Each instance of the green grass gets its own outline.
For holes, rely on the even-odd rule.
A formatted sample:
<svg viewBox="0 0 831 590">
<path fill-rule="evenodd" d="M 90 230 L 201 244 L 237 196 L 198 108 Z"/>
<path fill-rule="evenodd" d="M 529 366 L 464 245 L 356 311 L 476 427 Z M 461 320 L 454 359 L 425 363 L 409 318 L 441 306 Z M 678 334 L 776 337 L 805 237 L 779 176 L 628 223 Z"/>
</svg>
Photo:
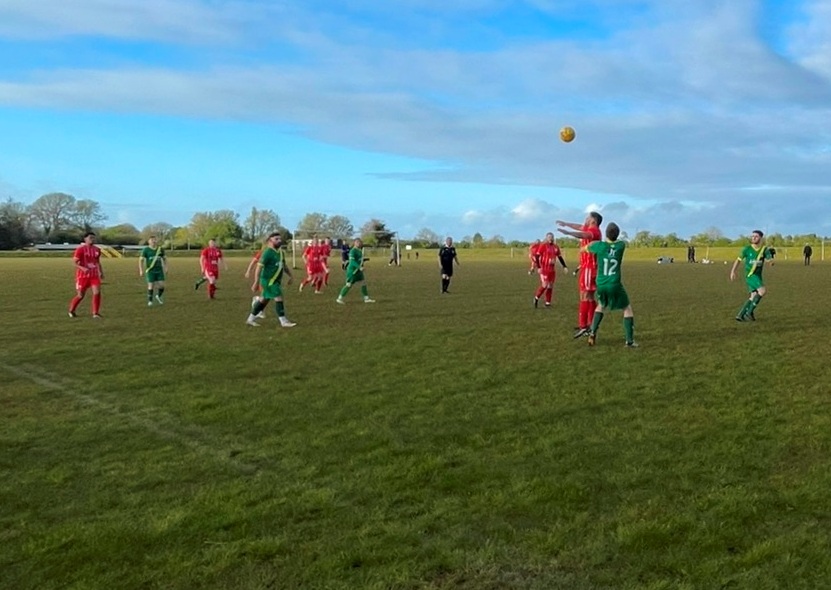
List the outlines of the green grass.
<svg viewBox="0 0 831 590">
<path fill-rule="evenodd" d="M 525 257 L 507 252 L 459 252 L 462 261 L 448 296 L 440 296 L 435 251 L 394 269 L 375 256 L 366 270 L 375 305 L 363 305 L 355 289 L 344 307 L 335 305 L 336 285 L 320 296 L 287 289 L 287 311 L 297 328 L 279 330 L 272 315 L 259 331 L 243 325 L 251 295 L 241 275 L 248 258 L 231 258 L 215 302 L 193 289 L 197 260 L 174 258 L 164 307 L 147 308 L 135 260 L 107 260 L 102 321 L 91 320 L 87 300 L 74 321 L 65 316 L 74 274 L 68 258 L 0 258 L 0 380 L 0 588 L 368 588 L 372 589 L 821 588 L 831 579 L 831 411 L 826 382 L 830 319 L 818 306 L 831 288 L 830 266 L 779 262 L 765 272 L 770 294 L 759 307 L 757 323 L 739 324 L 732 319 L 745 297 L 743 285 L 727 281 L 727 266 L 652 263 L 661 251 L 634 251 L 623 278 L 635 306 L 637 350 L 624 349 L 620 313 L 605 318 L 595 349 L 571 338 L 577 299 L 574 277 L 559 276 L 553 311 L 532 309 L 533 279 L 525 274 Z"/>
</svg>

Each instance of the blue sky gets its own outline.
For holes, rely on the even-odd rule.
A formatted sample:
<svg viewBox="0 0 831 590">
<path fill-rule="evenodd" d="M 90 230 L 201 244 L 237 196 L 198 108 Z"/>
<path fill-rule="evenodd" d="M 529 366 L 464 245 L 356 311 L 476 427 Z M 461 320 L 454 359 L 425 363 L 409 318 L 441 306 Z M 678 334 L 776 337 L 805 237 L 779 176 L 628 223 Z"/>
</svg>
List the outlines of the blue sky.
<svg viewBox="0 0 831 590">
<path fill-rule="evenodd" d="M 638 229 L 687 236 L 715 227 L 732 237 L 759 227 L 770 232 L 831 234 L 831 0 L 396 0 L 143 0 L 0 0 L 0 196 L 29 203 L 44 193 L 61 191 L 102 203 L 110 224 L 129 222 L 139 227 L 157 221 L 186 224 L 194 212 L 233 208 L 244 218 L 252 206 L 273 209 L 290 229 L 308 212 L 347 216 L 356 227 L 375 216 L 407 238 L 424 228 L 459 238 L 478 233 L 528 240 L 550 230 L 555 219 L 579 220 L 594 206 L 632 235 Z M 578 131 L 572 145 L 558 141 L 557 130 L 568 123 Z"/>
</svg>

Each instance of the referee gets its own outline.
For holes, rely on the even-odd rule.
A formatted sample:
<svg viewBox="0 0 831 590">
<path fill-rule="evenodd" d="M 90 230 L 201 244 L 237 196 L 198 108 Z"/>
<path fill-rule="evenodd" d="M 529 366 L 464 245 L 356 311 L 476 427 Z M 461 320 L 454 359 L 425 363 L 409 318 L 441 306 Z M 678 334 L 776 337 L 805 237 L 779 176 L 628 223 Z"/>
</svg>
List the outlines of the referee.
<svg viewBox="0 0 831 590">
<path fill-rule="evenodd" d="M 448 289 L 454 268 L 454 261 L 457 266 L 459 263 L 457 256 L 456 249 L 453 245 L 453 238 L 447 237 L 444 245 L 440 247 L 438 254 L 439 264 L 441 272 L 441 294 L 449 293 Z"/>
</svg>

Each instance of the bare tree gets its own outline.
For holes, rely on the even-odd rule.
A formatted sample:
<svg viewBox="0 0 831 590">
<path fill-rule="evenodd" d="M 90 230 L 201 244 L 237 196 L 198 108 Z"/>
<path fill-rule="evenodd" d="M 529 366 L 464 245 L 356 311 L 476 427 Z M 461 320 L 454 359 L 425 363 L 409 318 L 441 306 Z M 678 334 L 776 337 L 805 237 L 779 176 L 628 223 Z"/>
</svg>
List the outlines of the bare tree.
<svg viewBox="0 0 831 590">
<path fill-rule="evenodd" d="M 32 221 L 43 233 L 47 237 L 54 231 L 64 230 L 70 227 L 76 199 L 71 195 L 59 192 L 46 194 L 40 197 L 29 206 L 28 212 Z"/>
<path fill-rule="evenodd" d="M 244 239 L 251 241 L 259 240 L 270 233 L 279 230 L 281 226 L 279 216 L 272 210 L 258 210 L 255 206 L 244 222 L 243 226 L 244 230 Z"/>
<path fill-rule="evenodd" d="M 100 204 L 96 201 L 87 199 L 82 199 L 76 201 L 69 215 L 70 220 L 74 226 L 83 232 L 92 231 L 95 227 L 99 227 L 107 218 L 101 210 Z"/>
</svg>

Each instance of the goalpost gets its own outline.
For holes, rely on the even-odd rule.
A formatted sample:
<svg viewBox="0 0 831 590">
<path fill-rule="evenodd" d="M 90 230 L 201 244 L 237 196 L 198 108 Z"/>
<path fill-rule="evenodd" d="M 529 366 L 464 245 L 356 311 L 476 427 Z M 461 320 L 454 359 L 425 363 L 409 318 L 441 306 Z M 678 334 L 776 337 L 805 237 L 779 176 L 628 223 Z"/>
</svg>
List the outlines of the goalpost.
<svg viewBox="0 0 831 590">
<path fill-rule="evenodd" d="M 295 230 L 291 243 L 292 269 L 298 269 L 298 258 L 302 264 L 302 253 L 305 247 L 310 244 L 312 239 L 317 238 L 320 240 L 324 240 L 328 237 L 325 231 Z M 390 249 L 390 265 L 394 261 L 396 266 L 401 266 L 401 253 L 400 242 L 397 231 L 387 230 L 382 231 L 364 232 L 364 233 L 392 235 L 392 245 Z M 346 242 L 349 246 L 355 238 L 343 238 L 331 239 L 330 237 L 329 242 L 334 252 L 339 242 Z M 370 247 L 372 252 L 377 249 L 374 247 Z"/>
</svg>

